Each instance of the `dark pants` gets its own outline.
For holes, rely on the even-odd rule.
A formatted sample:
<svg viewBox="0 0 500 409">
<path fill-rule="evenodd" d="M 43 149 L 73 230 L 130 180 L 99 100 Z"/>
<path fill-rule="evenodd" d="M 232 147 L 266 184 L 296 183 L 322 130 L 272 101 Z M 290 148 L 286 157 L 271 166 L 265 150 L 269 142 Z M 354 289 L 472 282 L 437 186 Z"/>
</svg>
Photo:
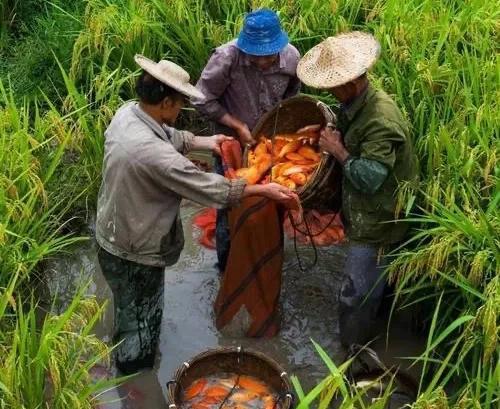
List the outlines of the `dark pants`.
<svg viewBox="0 0 500 409">
<path fill-rule="evenodd" d="M 218 260 L 218 268 L 221 273 L 225 270 L 230 247 L 230 236 L 228 218 L 228 209 L 218 209 L 216 216 L 216 229 L 215 233 L 216 241 L 216 249 Z M 214 170 L 217 174 L 224 175 L 224 171 L 221 158 L 218 156 L 214 156 Z"/>
<path fill-rule="evenodd" d="M 117 368 L 127 374 L 135 372 L 142 368 L 154 366 L 155 355 L 160 333 L 163 307 L 164 279 L 164 268 L 144 265 L 132 262 L 113 255 L 99 247 L 98 256 L 99 263 L 104 276 L 112 291 L 114 300 L 115 326 L 113 341 L 115 343 L 121 342 L 114 351 Z"/>
<path fill-rule="evenodd" d="M 376 316 L 384 293 L 385 281 L 383 275 L 387 261 L 387 257 L 379 255 L 379 246 L 359 244 L 348 244 L 344 269 L 344 275 L 339 297 L 340 307 L 340 336 L 342 344 L 347 347 L 352 344 L 363 344 L 370 340 L 374 333 Z"/>
</svg>

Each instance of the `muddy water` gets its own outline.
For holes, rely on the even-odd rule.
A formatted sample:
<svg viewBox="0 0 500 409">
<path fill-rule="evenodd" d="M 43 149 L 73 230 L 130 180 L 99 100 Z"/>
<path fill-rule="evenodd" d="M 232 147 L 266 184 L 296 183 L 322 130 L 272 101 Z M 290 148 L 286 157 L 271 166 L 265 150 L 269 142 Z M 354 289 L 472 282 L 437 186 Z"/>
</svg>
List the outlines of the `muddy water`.
<svg viewBox="0 0 500 409">
<path fill-rule="evenodd" d="M 195 242 L 198 232 L 191 227 L 192 216 L 201 209 L 197 206 L 186 202 L 182 209 L 186 240 L 186 245 L 180 260 L 176 265 L 167 269 L 165 276 L 165 303 L 158 358 L 154 370 L 143 372 L 117 389 L 102 395 L 101 409 L 154 409 L 167 408 L 163 397 L 166 382 L 172 378 L 177 367 L 194 355 L 211 347 L 232 345 L 261 351 L 272 357 L 285 367 L 288 373 L 297 375 L 307 390 L 327 371 L 318 357 L 310 340 L 314 338 L 334 359 L 339 359 L 340 353 L 338 338 L 336 294 L 340 283 L 340 272 L 344 260 L 342 246 L 335 246 L 319 249 L 319 262 L 312 268 L 313 250 L 303 246 L 299 250 L 307 270 L 306 274 L 300 273 L 292 241 L 286 241 L 284 273 L 282 292 L 282 329 L 278 337 L 268 340 L 244 339 L 234 339 L 222 336 L 214 327 L 212 307 L 218 288 L 218 274 L 215 268 L 216 256 L 214 252 L 201 247 Z M 95 294 L 99 300 L 108 300 L 109 304 L 103 318 L 96 329 L 96 333 L 107 342 L 111 339 L 113 318 L 111 293 L 100 271 L 97 261 L 95 243 L 91 240 L 75 249 L 70 255 L 50 262 L 48 272 L 48 285 L 52 295 L 57 293 L 62 307 L 70 300 L 78 282 L 90 280 L 89 293 Z M 397 322 L 392 326 L 389 349 L 385 345 L 386 328 L 382 323 L 380 327 L 381 336 L 374 347 L 386 363 L 407 366 L 408 361 L 397 357 L 416 356 L 424 344 L 412 335 L 406 323 Z M 112 377 L 114 372 L 105 368 L 96 368 L 94 375 Z"/>
</svg>

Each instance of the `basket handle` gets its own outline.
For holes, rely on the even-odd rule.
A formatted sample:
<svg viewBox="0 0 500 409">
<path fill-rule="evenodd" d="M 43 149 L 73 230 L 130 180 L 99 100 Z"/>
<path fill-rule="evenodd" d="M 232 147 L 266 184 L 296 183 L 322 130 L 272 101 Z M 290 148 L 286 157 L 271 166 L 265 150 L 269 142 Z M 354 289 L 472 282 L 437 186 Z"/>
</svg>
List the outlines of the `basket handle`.
<svg viewBox="0 0 500 409">
<path fill-rule="evenodd" d="M 275 407 L 278 407 L 278 403 L 282 400 L 284 404 L 288 399 L 289 403 L 289 407 L 290 409 L 294 408 L 296 402 L 296 398 L 295 394 L 291 391 L 290 390 L 288 391 L 283 393 L 279 395 L 278 401 L 276 402 Z"/>
<path fill-rule="evenodd" d="M 175 400 L 174 387 L 179 383 L 175 380 L 171 380 L 166 383 L 166 387 L 168 396 L 168 400 L 173 403 L 169 405 L 169 408 L 172 409 L 177 407 L 175 403 Z"/>
<path fill-rule="evenodd" d="M 335 114 L 330 107 L 323 102 L 321 101 L 317 101 L 317 107 L 321 110 L 327 121 L 325 122 L 330 122 L 335 124 L 337 121 L 336 115 Z"/>
</svg>

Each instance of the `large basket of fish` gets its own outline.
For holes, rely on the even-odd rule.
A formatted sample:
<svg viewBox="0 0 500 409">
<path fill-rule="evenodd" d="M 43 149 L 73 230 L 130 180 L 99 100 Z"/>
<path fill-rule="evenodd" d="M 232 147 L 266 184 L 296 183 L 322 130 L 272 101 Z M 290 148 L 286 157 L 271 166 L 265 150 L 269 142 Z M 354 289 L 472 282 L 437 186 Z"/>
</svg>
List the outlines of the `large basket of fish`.
<svg viewBox="0 0 500 409">
<path fill-rule="evenodd" d="M 293 405 L 293 395 L 291 391 L 291 384 L 287 373 L 273 360 L 261 353 L 239 348 L 223 348 L 211 350 L 202 353 L 180 366 L 175 375 L 175 379 L 167 383 L 167 398 L 170 409 L 290 409 Z"/>
<path fill-rule="evenodd" d="M 324 209 L 336 211 L 340 208 L 341 168 L 337 161 L 330 155 L 322 153 L 318 144 L 321 129 L 330 123 L 335 124 L 335 116 L 325 104 L 311 97 L 305 96 L 296 96 L 283 101 L 261 118 L 253 131 L 253 136 L 259 142 L 253 147 L 245 149 L 244 156 L 245 167 L 237 171 L 237 175 L 246 179 L 249 184 L 276 182 L 286 186 L 297 192 L 304 208 Z"/>
</svg>

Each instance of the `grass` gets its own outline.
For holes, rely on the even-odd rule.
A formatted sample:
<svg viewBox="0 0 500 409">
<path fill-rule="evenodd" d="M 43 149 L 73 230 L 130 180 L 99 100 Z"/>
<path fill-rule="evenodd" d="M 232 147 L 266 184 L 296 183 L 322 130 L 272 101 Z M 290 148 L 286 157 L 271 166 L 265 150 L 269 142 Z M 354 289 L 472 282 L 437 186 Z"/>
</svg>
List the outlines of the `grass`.
<svg viewBox="0 0 500 409">
<path fill-rule="evenodd" d="M 74 217 L 83 217 L 94 208 L 103 154 L 103 132 L 117 107 L 133 95 L 132 79 L 137 68 L 132 58 L 138 51 L 153 59 L 168 58 L 184 66 L 196 80 L 213 48 L 233 38 L 240 29 L 245 11 L 264 5 L 277 10 L 290 37 L 302 53 L 327 36 L 354 28 L 372 32 L 381 42 L 383 55 L 371 74 L 371 80 L 392 95 L 410 122 L 421 169 L 420 182 L 415 186 L 400 186 L 399 207 L 407 213 L 414 231 L 406 244 L 399 249 L 387 277 L 396 285 L 396 309 L 418 304 L 428 313 L 424 318 L 429 337 L 425 354 L 412 358 L 423 363 L 420 395 L 414 408 L 492 408 L 498 405 L 499 378 L 500 235 L 499 96 L 498 24 L 500 11 L 495 2 L 451 0 L 264 0 L 260 1 L 226 0 L 98 0 L 21 2 L 6 0 L 1 4 L 0 64 L 0 275 L 1 300 L 10 315 L 1 317 L 2 345 L 7 354 L 20 350 L 8 334 L 33 332 L 35 343 L 41 343 L 39 328 L 19 325 L 31 321 L 12 306 L 26 290 L 27 277 L 40 274 L 39 262 L 81 239 L 70 234 Z M 317 347 L 331 372 L 310 394 L 302 394 L 301 409 L 315 402 L 325 408 L 333 396 L 343 396 L 343 407 L 368 407 L 347 387 L 346 366 L 335 367 Z M 331 103 L 326 95 L 307 89 L 303 90 Z M 30 296 L 24 296 L 28 306 L 36 307 Z"/>
<path fill-rule="evenodd" d="M 103 133 L 112 113 L 122 101 L 117 90 L 130 79 L 119 70 L 101 71 L 93 86 L 85 92 L 81 92 L 66 74 L 58 60 L 53 56 L 66 89 L 59 102 L 42 95 L 42 100 L 16 100 L 13 88 L 0 81 L 0 218 L 0 352 L 3 367 L 0 372 L 0 408 L 92 408 L 96 407 L 98 394 L 114 384 L 101 381 L 91 382 L 89 371 L 96 363 L 107 362 L 110 349 L 90 332 L 104 310 L 94 299 L 83 298 L 84 288 L 80 291 L 69 307 L 61 315 L 50 310 L 46 315 L 38 306 L 39 302 L 31 287 L 36 280 L 44 280 L 43 269 L 39 268 L 42 260 L 68 250 L 70 246 L 86 238 L 77 236 L 71 227 L 75 220 L 85 218 L 94 201 L 99 182 L 103 150 Z M 117 93 L 110 93 L 113 83 Z M 41 313 L 45 316 L 40 324 Z"/>
<path fill-rule="evenodd" d="M 32 306 L 25 312 L 23 300 L 15 294 L 15 283 L 13 279 L 8 288 L 1 292 L 0 319 L 2 326 L 0 349 L 2 356 L 2 370 L 0 374 L 0 408 L 52 408 L 56 409 L 79 408 L 95 408 L 100 393 L 115 385 L 118 381 L 99 380 L 95 381 L 91 378 L 90 371 L 95 364 L 108 362 L 109 347 L 92 335 L 91 330 L 102 314 L 104 306 L 99 306 L 94 299 L 83 298 L 85 287 L 80 290 L 66 310 L 61 314 L 48 313 L 40 325 L 36 306 L 31 299 L 27 304 Z M 6 327 L 6 322 L 11 322 L 12 326 Z"/>
</svg>

